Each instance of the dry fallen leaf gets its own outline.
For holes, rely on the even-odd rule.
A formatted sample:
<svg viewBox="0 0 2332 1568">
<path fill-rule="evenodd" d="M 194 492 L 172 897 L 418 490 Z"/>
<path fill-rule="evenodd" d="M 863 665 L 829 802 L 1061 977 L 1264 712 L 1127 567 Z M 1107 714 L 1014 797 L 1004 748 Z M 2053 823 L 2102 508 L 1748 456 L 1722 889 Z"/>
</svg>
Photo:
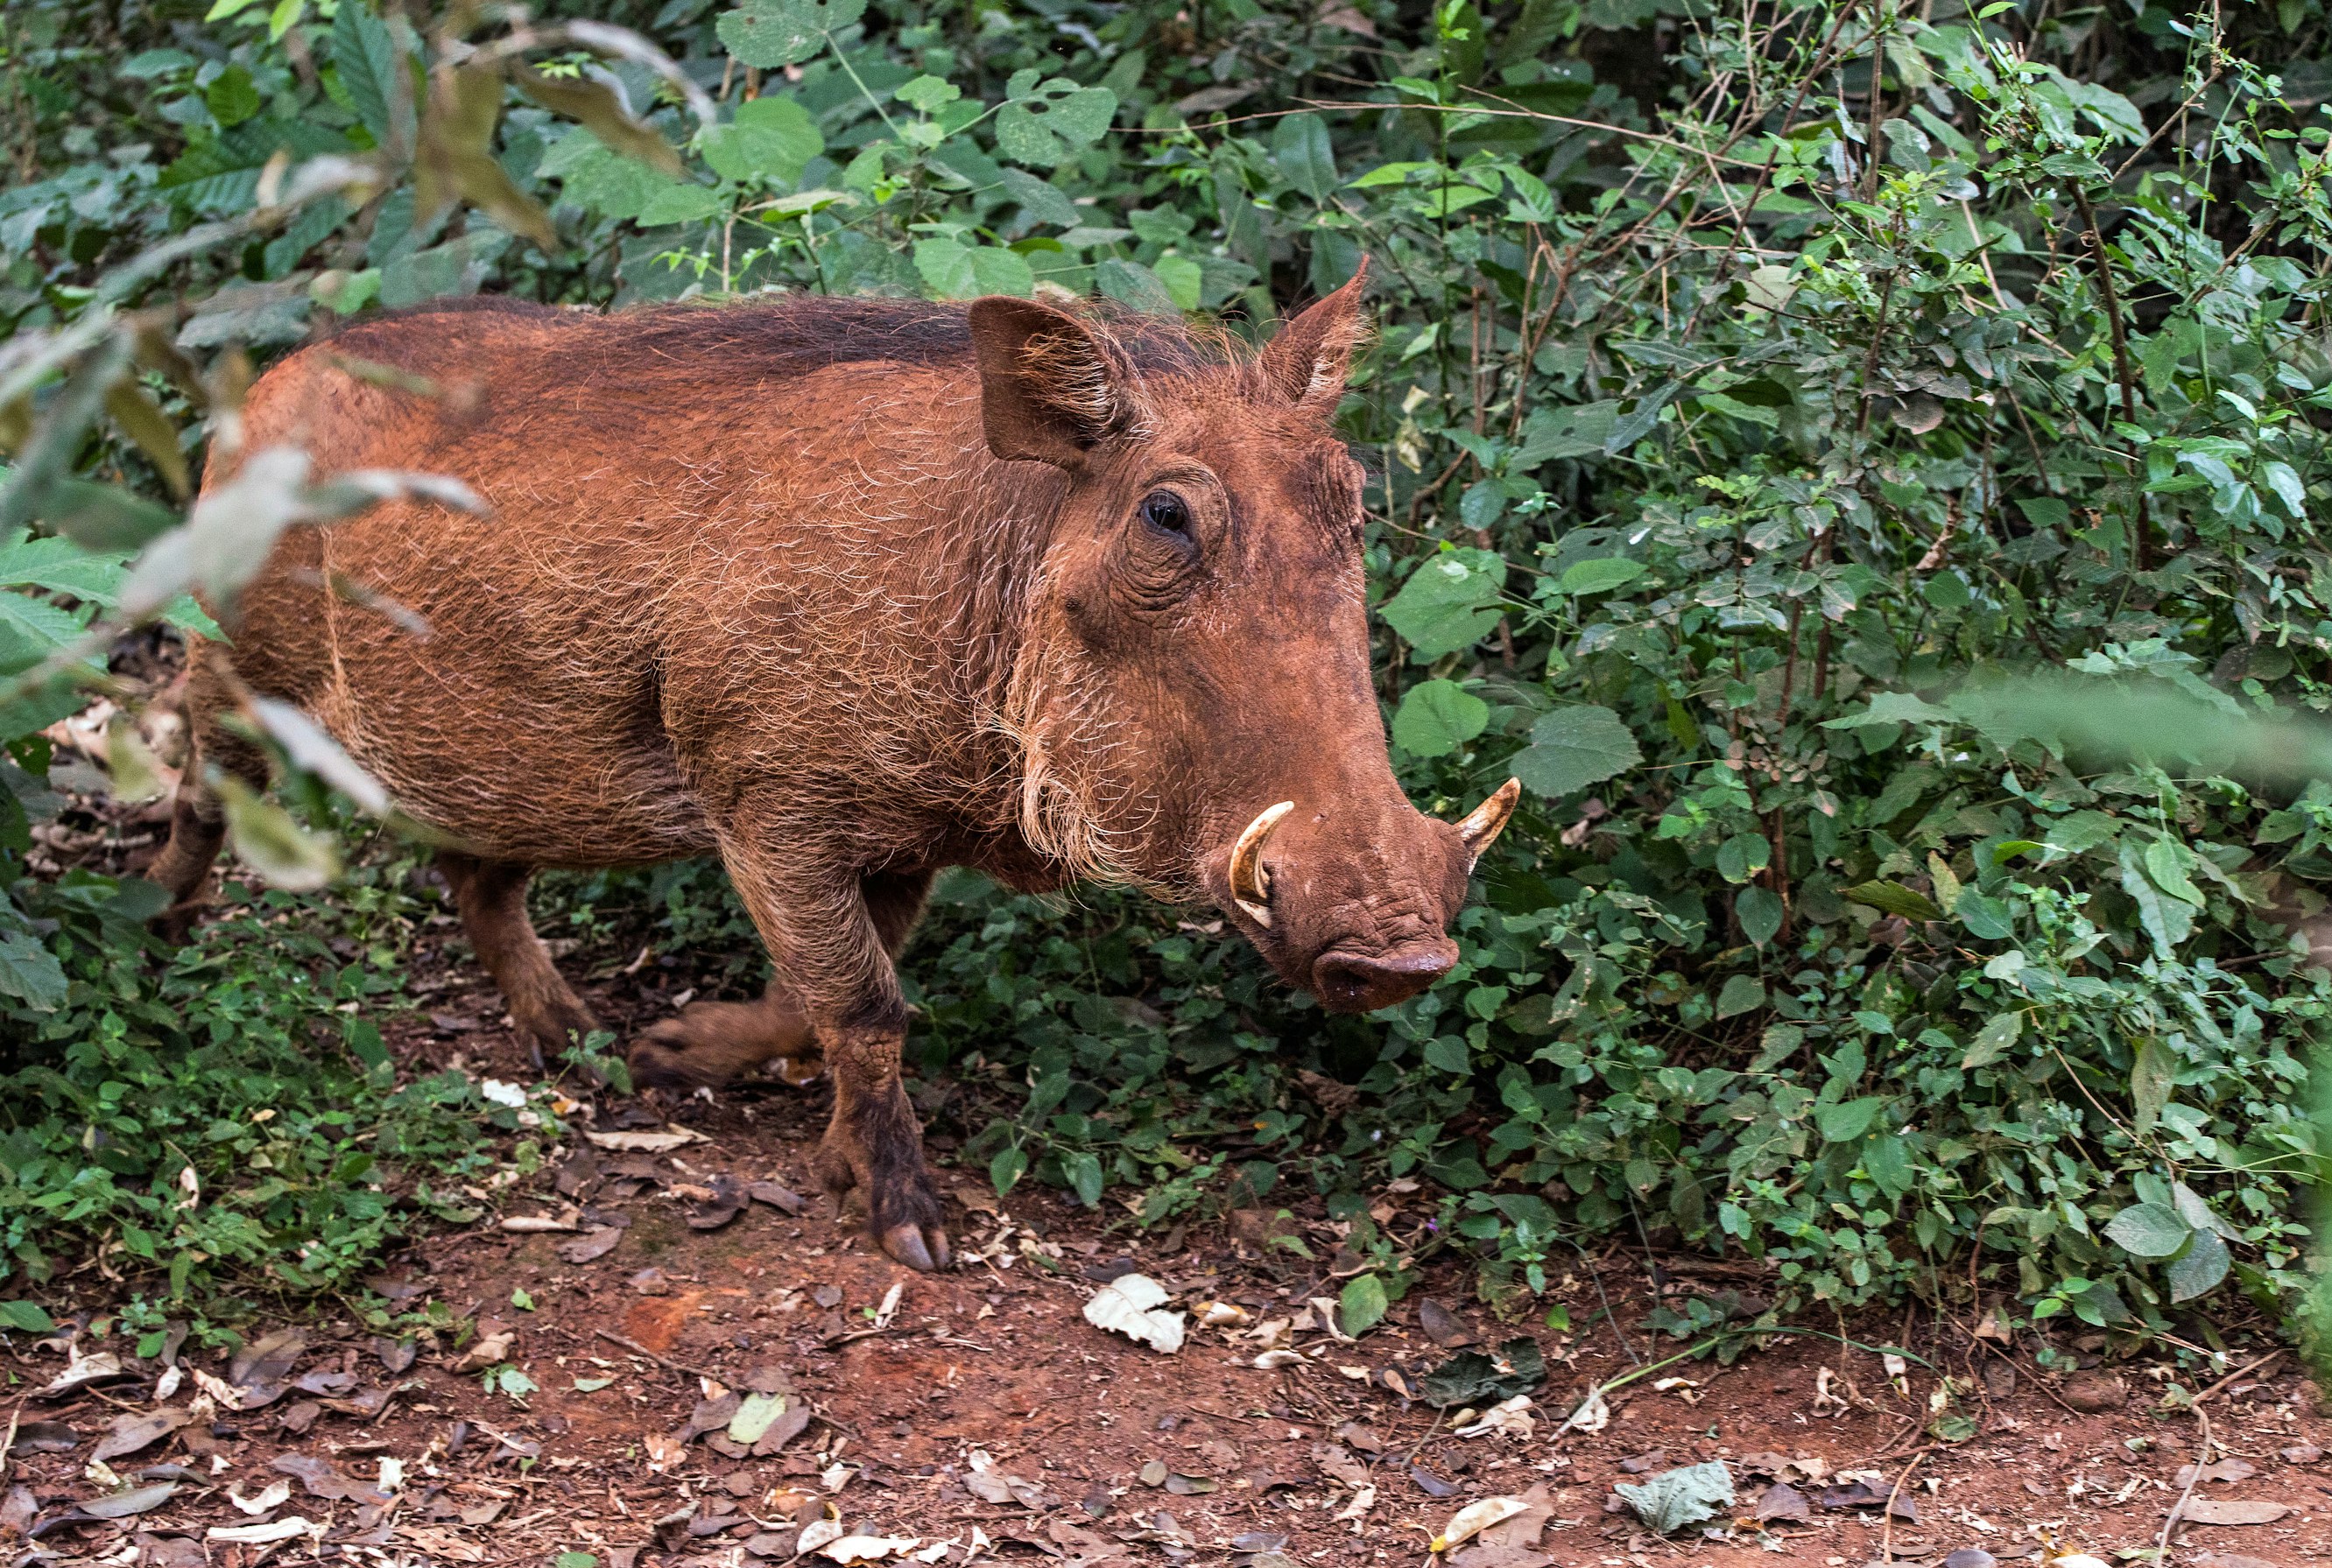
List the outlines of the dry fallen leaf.
<svg viewBox="0 0 2332 1568">
<path fill-rule="evenodd" d="M 247 1544 L 262 1544 L 282 1541 L 311 1533 L 318 1528 L 302 1516 L 295 1515 L 269 1523 L 235 1526 L 213 1526 L 205 1533 L 208 1540 Z"/>
<path fill-rule="evenodd" d="M 2292 1511 L 2288 1505 L 2260 1500 L 2237 1500 L 2190 1497 L 2179 1510 L 2180 1517 L 2187 1523 L 2214 1525 L 2245 1525 L 2272 1524 Z"/>
<path fill-rule="evenodd" d="M 684 1128 L 673 1127 L 662 1132 L 587 1132 L 583 1135 L 588 1143 L 599 1148 L 618 1152 L 666 1152 L 704 1140 L 702 1134 Z"/>
<path fill-rule="evenodd" d="M 1356 1521 L 1365 1515 L 1376 1500 L 1376 1488 L 1372 1486 L 1364 1485 L 1358 1488 L 1348 1506 L 1332 1517 L 1336 1522 Z"/>
<path fill-rule="evenodd" d="M 1446 1553 L 1493 1525 L 1524 1511 L 1528 1506 L 1520 1497 L 1506 1496 L 1481 1500 L 1461 1508 L 1431 1542 L 1429 1550 L 1436 1554 Z"/>
<path fill-rule="evenodd" d="M 226 1493 L 229 1502 L 241 1513 L 254 1517 L 267 1514 L 290 1499 L 292 1489 L 291 1483 L 287 1480 L 276 1482 L 265 1487 L 255 1496 L 247 1497 L 230 1487 Z"/>
<path fill-rule="evenodd" d="M 1097 1327 L 1122 1334 L 1164 1353 L 1178 1353 L 1184 1342 L 1184 1315 L 1180 1313 L 1166 1313 L 1153 1310 L 1169 1299 L 1170 1293 L 1155 1280 L 1139 1273 L 1123 1275 L 1104 1286 L 1085 1304 L 1084 1317 Z"/>
<path fill-rule="evenodd" d="M 879 1562 L 903 1554 L 921 1544 L 921 1537 L 881 1537 L 864 1535 L 849 1535 L 832 1541 L 820 1548 L 820 1554 L 836 1563 L 846 1564 Z"/>
</svg>

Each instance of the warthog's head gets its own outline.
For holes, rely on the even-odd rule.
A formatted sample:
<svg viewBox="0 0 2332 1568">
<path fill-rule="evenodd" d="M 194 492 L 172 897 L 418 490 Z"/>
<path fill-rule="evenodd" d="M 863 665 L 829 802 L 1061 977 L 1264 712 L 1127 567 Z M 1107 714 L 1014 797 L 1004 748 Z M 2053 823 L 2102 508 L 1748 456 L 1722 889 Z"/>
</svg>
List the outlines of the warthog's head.
<svg viewBox="0 0 2332 1568">
<path fill-rule="evenodd" d="M 985 299 L 970 307 L 986 435 L 998 457 L 1048 463 L 1067 475 L 1067 489 L 1024 616 L 1008 718 L 1026 751 L 1020 825 L 1032 842 L 1083 871 L 1219 904 L 1291 983 L 1311 990 L 1331 1010 L 1366 1011 L 1410 999 L 1450 970 L 1459 955 L 1445 929 L 1464 901 L 1471 865 L 1504 826 L 1516 793 L 1511 783 L 1460 822 L 1418 812 L 1393 779 L 1371 671 L 1362 547 L 1363 472 L 1330 429 L 1362 324 L 1358 278 L 1289 322 L 1257 356 L 1018 300 Z"/>
</svg>

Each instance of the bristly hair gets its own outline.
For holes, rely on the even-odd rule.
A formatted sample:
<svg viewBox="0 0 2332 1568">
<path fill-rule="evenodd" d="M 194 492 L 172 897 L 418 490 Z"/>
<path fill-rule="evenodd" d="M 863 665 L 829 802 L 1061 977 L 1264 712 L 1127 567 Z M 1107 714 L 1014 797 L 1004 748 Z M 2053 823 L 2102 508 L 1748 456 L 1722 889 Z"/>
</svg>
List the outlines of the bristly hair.
<svg viewBox="0 0 2332 1568">
<path fill-rule="evenodd" d="M 717 358 L 737 372 L 784 378 L 838 365 L 884 361 L 923 368 L 969 363 L 973 353 L 965 304 L 886 298 L 789 294 L 723 305 L 690 303 L 616 311 L 597 319 L 602 330 L 576 335 L 560 346 L 579 374 L 620 376 L 644 359 L 701 360 Z M 1085 301 L 1058 305 L 1081 322 L 1118 365 L 1147 378 L 1230 374 L 1243 383 L 1252 352 L 1227 331 L 1135 311 L 1106 302 Z M 358 348 L 366 336 L 406 317 L 484 313 L 527 317 L 549 328 L 591 314 L 504 298 L 483 297 L 437 301 L 349 323 L 332 335 Z"/>
</svg>

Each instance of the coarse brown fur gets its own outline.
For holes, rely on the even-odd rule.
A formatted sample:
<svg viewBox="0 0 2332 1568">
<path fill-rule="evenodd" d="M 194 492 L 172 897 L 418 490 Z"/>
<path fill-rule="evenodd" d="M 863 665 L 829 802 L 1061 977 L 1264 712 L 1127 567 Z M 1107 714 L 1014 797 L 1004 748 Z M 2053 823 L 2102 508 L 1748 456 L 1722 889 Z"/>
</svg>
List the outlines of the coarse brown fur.
<svg viewBox="0 0 2332 1568">
<path fill-rule="evenodd" d="M 440 471 L 469 483 L 493 508 L 485 519 L 413 502 L 288 536 L 228 616 L 234 650 L 198 649 L 192 694 L 198 743 L 210 766 L 256 781 L 264 760 L 214 721 L 247 690 L 297 703 L 457 852 L 440 856 L 469 934 L 523 1031 L 556 1048 L 591 1021 L 527 923 L 523 887 L 533 867 L 616 865 L 718 853 L 769 947 L 779 977 L 759 1004 L 701 1004 L 636 1041 L 633 1065 L 646 1083 L 710 1083 L 821 1047 L 836 1094 L 822 1167 L 832 1190 L 859 1189 L 885 1248 L 919 1267 L 946 1262 L 946 1242 L 898 1066 L 908 1018 L 893 966 L 938 868 L 970 865 L 1023 889 L 1097 876 L 1221 905 L 1289 980 L 1354 1010 L 1410 996 L 1456 960 L 1443 928 L 1462 900 L 1470 857 L 1455 827 L 1416 813 L 1392 779 L 1368 668 L 1358 470 L 1328 427 L 1361 328 L 1358 281 L 1290 322 L 1259 355 L 1162 323 L 996 299 L 962 306 L 814 298 L 603 316 L 485 301 L 367 321 L 285 359 L 249 396 L 241 451 L 304 445 L 323 474 L 367 467 Z M 156 875 L 191 911 L 220 843 L 220 812 L 194 766 Z M 1261 808 L 1285 799 L 1298 808 L 1267 843 L 1268 925 L 1240 910 L 1225 881 L 1231 843 Z M 429 635 L 414 633 L 333 582 L 354 582 L 420 615 Z"/>
</svg>

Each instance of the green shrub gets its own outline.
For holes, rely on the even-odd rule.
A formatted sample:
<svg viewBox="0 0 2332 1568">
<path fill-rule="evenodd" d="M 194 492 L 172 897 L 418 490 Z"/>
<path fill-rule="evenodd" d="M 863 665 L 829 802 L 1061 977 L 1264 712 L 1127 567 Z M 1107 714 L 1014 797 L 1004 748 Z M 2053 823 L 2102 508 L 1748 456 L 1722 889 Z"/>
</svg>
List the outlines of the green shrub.
<svg viewBox="0 0 2332 1568">
<path fill-rule="evenodd" d="M 2108 760 L 1957 694 L 1973 677 L 2052 665 L 2101 695 L 2166 690 L 2239 718 L 2327 706 L 2325 276 L 2330 239 L 2319 0 L 2234 12 L 1782 4 L 1728 12 L 1671 0 L 1272 6 L 1251 0 L 1002 10 L 872 0 L 607 7 L 680 62 L 674 78 L 547 24 L 530 78 L 497 75 L 509 39 L 454 72 L 449 44 L 349 1 L 241 10 L 170 42 L 149 17 L 119 70 L 71 0 L 43 0 L 11 16 L 39 167 L 0 198 L 0 307 L 20 342 L 53 347 L 103 303 L 192 302 L 177 339 L 194 356 L 292 342 L 335 316 L 484 287 L 597 304 L 787 287 L 961 295 L 1059 287 L 1148 310 L 1223 312 L 1244 330 L 1371 259 L 1381 331 L 1342 417 L 1375 467 L 1368 543 L 1395 761 L 1419 802 L 1450 811 L 1514 773 L 1531 792 L 1461 923 L 1462 970 L 1387 1019 L 1328 1021 L 1199 918 L 1102 894 L 1060 907 L 952 881 L 913 957 L 925 1069 L 963 1078 L 973 1160 L 1161 1221 L 1217 1205 L 1322 1191 L 1397 1291 L 1412 1264 L 1352 1196 L 1389 1174 L 1437 1183 L 1434 1240 L 1479 1256 L 1491 1290 L 1537 1289 L 1573 1243 L 1609 1231 L 1773 1258 L 1783 1309 L 1987 1286 L 2093 1326 L 2154 1326 L 2227 1284 L 2286 1311 L 2308 1244 L 2296 1199 L 2325 1158 L 2301 1086 L 2327 990 L 2289 936 L 2331 865 L 2332 786 L 2290 794 L 2178 761 L 2175 735 L 2136 735 Z M 587 938 L 645 920 L 721 953 L 719 984 L 753 980 L 741 925 L 702 868 L 558 884 L 545 907 Z M 94 504 L 27 430 L 98 384 L 82 344 L 5 387 L 23 473 L 0 519 L 74 520 Z M 277 151 L 375 159 L 377 180 L 258 221 L 252 206 Z M 115 434 L 70 450 L 82 470 L 152 496 L 172 477 L 149 425 L 117 411 Z M 136 249 L 213 220 L 247 227 L 94 294 Z M 163 416 L 196 421 L 202 402 L 160 361 L 139 383 Z M 464 93 L 502 108 L 483 141 L 445 117 Z M 414 127 L 440 160 L 416 199 Z M 27 927 L 5 956 L 63 942 Z M 81 595 L 16 595 L 62 615 Z"/>
</svg>

